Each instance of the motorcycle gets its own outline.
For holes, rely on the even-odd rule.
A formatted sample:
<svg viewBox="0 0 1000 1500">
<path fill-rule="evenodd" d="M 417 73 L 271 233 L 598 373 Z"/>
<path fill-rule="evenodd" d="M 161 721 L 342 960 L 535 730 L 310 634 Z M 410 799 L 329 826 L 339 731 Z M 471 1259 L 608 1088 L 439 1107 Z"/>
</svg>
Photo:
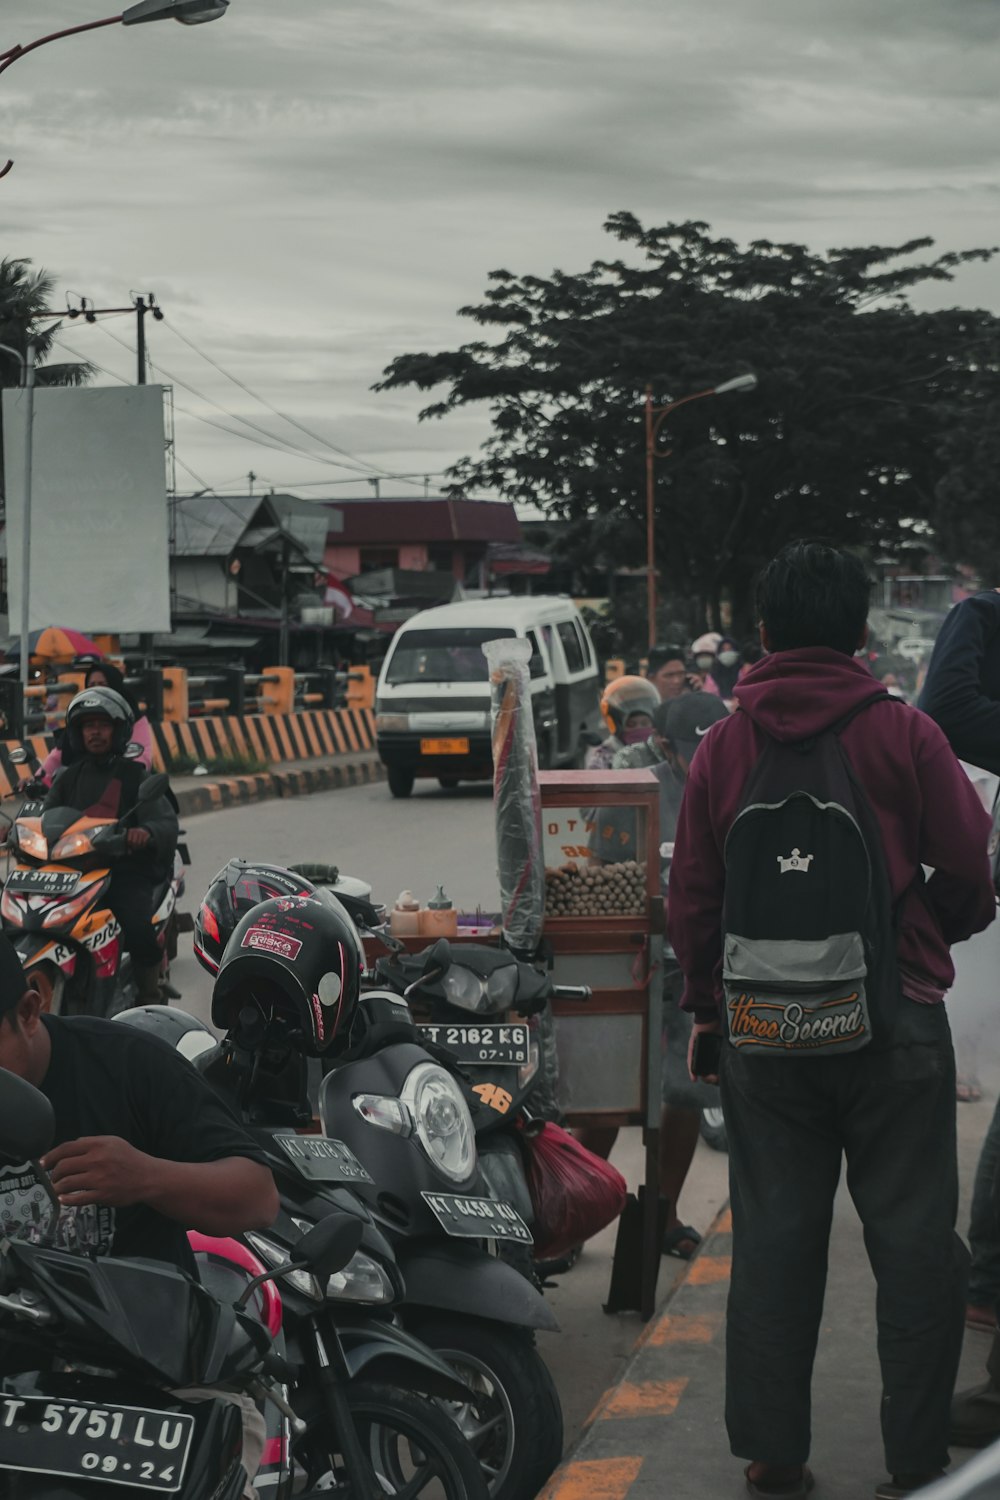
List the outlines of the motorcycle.
<svg viewBox="0 0 1000 1500">
<path fill-rule="evenodd" d="M 322 1481 L 310 1494 L 338 1493 L 353 1500 L 379 1500 L 394 1493 L 457 1500 L 483 1500 L 484 1488 L 475 1460 L 451 1423 L 439 1411 L 380 1385 L 354 1381 L 336 1329 L 315 1311 L 325 1285 L 351 1265 L 364 1230 L 356 1215 L 331 1215 L 297 1241 L 279 1265 L 268 1269 L 237 1254 L 234 1263 L 254 1272 L 233 1303 L 231 1282 L 219 1288 L 222 1297 L 168 1265 L 146 1260 L 93 1259 L 79 1238 L 77 1214 L 61 1207 L 38 1160 L 52 1142 L 53 1114 L 48 1099 L 12 1073 L 0 1077 L 0 1153 L 12 1160 L 28 1159 L 53 1206 L 48 1224 L 37 1220 L 24 1239 L 7 1239 L 0 1248 L 0 1326 L 3 1330 L 5 1375 L 0 1384 L 0 1464 L 9 1500 L 83 1500 L 112 1484 L 127 1494 L 172 1493 L 189 1500 L 237 1500 L 243 1490 L 241 1414 L 222 1389 L 268 1402 L 286 1418 L 292 1449 L 280 1439 L 266 1447 L 258 1487 L 287 1500 L 304 1464 L 322 1467 Z M 293 1386 L 299 1410 L 286 1399 L 297 1372 L 271 1342 L 278 1326 L 247 1314 L 248 1305 L 261 1288 L 275 1281 L 304 1286 L 313 1308 L 301 1321 L 301 1359 L 312 1385 Z M 232 1242 L 194 1237 L 201 1263 L 225 1270 Z"/>
<path fill-rule="evenodd" d="M 445 938 L 414 955 L 398 948 L 375 962 L 375 980 L 410 1001 L 424 1039 L 445 1048 L 460 1066 L 476 1078 L 471 1088 L 481 1103 L 474 1113 L 478 1152 L 484 1174 L 497 1194 L 510 1198 L 529 1224 L 534 1220 L 518 1136 L 543 1114 L 532 1110 L 541 1081 L 539 1020 L 553 997 L 587 1001 L 593 993 L 588 986 L 555 986 L 549 974 L 515 957 L 509 950 L 471 943 L 454 948 Z M 546 1264 L 547 1275 L 567 1268 L 568 1263 Z"/>
<path fill-rule="evenodd" d="M 0 917 L 28 976 L 42 995 L 43 1008 L 54 1013 L 86 1013 L 108 1016 L 134 1002 L 134 989 L 130 960 L 121 943 L 119 923 L 105 901 L 115 863 L 127 855 L 126 837 L 120 820 L 90 817 L 68 807 L 44 810 L 43 801 L 29 797 L 11 823 L 6 843 L 17 862 L 9 871 L 0 902 Z M 176 952 L 177 902 L 184 889 L 185 846 L 179 844 L 170 877 L 162 881 L 155 894 L 156 906 L 152 919 L 163 956 L 164 979 L 168 976 L 171 951 Z M 165 794 L 170 778 L 161 773 L 147 777 L 139 787 L 137 805 Z"/>
<path fill-rule="evenodd" d="M 448 1404 L 477 1456 L 493 1500 L 523 1500 L 537 1493 L 562 1456 L 561 1402 L 534 1342 L 535 1329 L 556 1330 L 557 1322 L 536 1287 L 483 1244 L 508 1239 L 530 1250 L 531 1231 L 513 1206 L 493 1194 L 478 1167 L 469 1100 L 479 1101 L 423 1046 L 406 1004 L 391 994 L 363 991 L 345 1052 L 333 1062 L 320 1087 L 320 1114 L 325 1136 L 311 1148 L 308 1136 L 288 1137 L 278 1148 L 328 1157 L 345 1152 L 361 1166 L 349 1183 L 392 1245 L 407 1293 L 395 1309 L 402 1326 L 445 1360 L 474 1393 Z M 248 1004 L 223 1042 L 218 1060 L 195 1059 L 211 1082 L 228 1089 L 228 1096 L 250 1127 L 310 1128 L 306 1061 L 291 1030 L 278 1033 L 254 1004 Z M 358 922 L 378 915 L 363 898 L 343 901 Z"/>
</svg>

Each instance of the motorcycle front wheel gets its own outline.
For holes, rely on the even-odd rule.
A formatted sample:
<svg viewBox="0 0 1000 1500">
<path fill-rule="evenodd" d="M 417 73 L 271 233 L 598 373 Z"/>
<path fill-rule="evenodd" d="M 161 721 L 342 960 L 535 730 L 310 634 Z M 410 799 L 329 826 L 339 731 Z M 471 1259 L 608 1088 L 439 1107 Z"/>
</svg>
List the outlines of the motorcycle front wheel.
<svg viewBox="0 0 1000 1500">
<path fill-rule="evenodd" d="M 462 1321 L 443 1317 L 415 1320 L 411 1330 L 453 1368 L 474 1394 L 468 1402 L 442 1402 L 466 1437 L 479 1462 L 491 1500 L 519 1500 L 536 1495 L 558 1465 L 563 1449 L 563 1420 L 560 1400 L 551 1376 L 528 1330 L 507 1328 L 485 1320 Z"/>
<path fill-rule="evenodd" d="M 398 1388 L 360 1381 L 353 1384 L 345 1394 L 362 1447 L 375 1480 L 375 1491 L 397 1500 L 487 1500 L 488 1492 L 477 1459 L 457 1424 L 434 1402 Z M 344 1466 L 342 1456 L 326 1442 L 318 1443 L 313 1435 L 309 1482 L 319 1489 L 348 1500 L 360 1493 Z M 317 1447 L 325 1449 L 321 1458 L 316 1457 Z"/>
</svg>

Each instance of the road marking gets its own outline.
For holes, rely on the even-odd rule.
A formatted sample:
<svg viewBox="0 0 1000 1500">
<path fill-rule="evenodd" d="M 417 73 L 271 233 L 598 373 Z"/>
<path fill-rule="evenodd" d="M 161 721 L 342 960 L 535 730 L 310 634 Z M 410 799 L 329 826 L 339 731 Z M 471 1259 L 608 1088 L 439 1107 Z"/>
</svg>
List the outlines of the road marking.
<svg viewBox="0 0 1000 1500">
<path fill-rule="evenodd" d="M 731 1256 L 713 1256 L 699 1255 L 692 1263 L 686 1279 L 688 1285 L 704 1286 L 728 1281 L 731 1273 Z"/>
<path fill-rule="evenodd" d="M 539 1493 L 537 1500 L 624 1500 L 642 1466 L 643 1458 L 636 1456 L 622 1458 L 574 1461 L 562 1467 Z"/>
<path fill-rule="evenodd" d="M 648 1416 L 669 1416 L 675 1412 L 681 1397 L 688 1384 L 688 1378 L 676 1378 L 662 1381 L 648 1381 L 635 1384 L 625 1381 L 616 1387 L 607 1402 L 598 1413 L 599 1420 Z"/>
<path fill-rule="evenodd" d="M 647 1341 L 647 1347 L 660 1347 L 667 1344 L 704 1344 L 712 1342 L 721 1328 L 723 1319 L 721 1314 L 696 1316 L 680 1314 L 666 1314 L 656 1324 Z"/>
</svg>

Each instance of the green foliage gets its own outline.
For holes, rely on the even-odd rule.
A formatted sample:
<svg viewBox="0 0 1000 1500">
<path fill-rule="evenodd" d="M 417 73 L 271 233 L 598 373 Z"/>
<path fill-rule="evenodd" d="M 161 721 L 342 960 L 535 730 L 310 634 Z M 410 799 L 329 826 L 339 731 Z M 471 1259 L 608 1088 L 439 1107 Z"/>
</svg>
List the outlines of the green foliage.
<svg viewBox="0 0 1000 1500">
<path fill-rule="evenodd" d="M 566 546 L 584 546 L 610 563 L 637 568 L 645 559 L 645 451 L 643 397 L 648 384 L 657 408 L 752 369 L 760 379 L 757 392 L 694 401 L 665 418 L 655 467 L 657 564 L 672 616 L 686 599 L 693 618 L 717 620 L 723 596 L 734 601 L 736 630 L 747 628 L 752 577 L 774 550 L 794 537 L 820 534 L 843 544 L 880 551 L 924 529 L 941 554 L 955 559 L 954 539 L 973 546 L 979 513 L 990 512 L 990 538 L 1000 562 L 1000 523 L 991 519 L 1000 452 L 996 415 L 1000 396 L 1000 320 L 986 312 L 957 309 L 921 314 L 906 299 L 915 286 L 951 279 L 957 267 L 995 252 L 976 249 L 919 259 L 933 241 L 812 252 L 800 245 L 757 240 L 744 248 L 695 222 L 645 229 L 633 214 L 620 212 L 604 226 L 628 253 L 573 275 L 556 269 L 548 278 L 494 271 L 482 302 L 459 310 L 492 335 L 451 351 L 400 355 L 375 388 L 445 389 L 421 417 L 441 417 L 466 405 L 487 402 L 493 429 L 479 456 L 462 459 L 451 472 L 453 492 L 486 486 L 574 523 Z"/>
<path fill-rule="evenodd" d="M 267 772 L 270 768 L 269 763 L 251 754 L 232 753 L 202 759 L 182 752 L 172 758 L 170 768 L 172 773 L 178 775 L 191 775 L 197 766 L 204 765 L 207 772 L 213 775 L 246 775 Z"/>
<path fill-rule="evenodd" d="M 91 378 L 95 369 L 88 363 L 45 363 L 61 324 L 46 324 L 35 321 L 38 315 L 49 307 L 53 290 L 53 278 L 45 271 L 31 272 L 31 260 L 23 258 L 5 258 L 0 261 L 0 343 L 16 349 L 22 356 L 26 354 L 29 335 L 34 335 L 36 350 L 36 384 L 40 386 L 73 386 L 82 384 Z M 21 384 L 21 363 L 13 356 L 0 350 L 0 388 L 15 388 Z M 0 497 L 4 492 L 2 427 L 0 427 Z"/>
</svg>

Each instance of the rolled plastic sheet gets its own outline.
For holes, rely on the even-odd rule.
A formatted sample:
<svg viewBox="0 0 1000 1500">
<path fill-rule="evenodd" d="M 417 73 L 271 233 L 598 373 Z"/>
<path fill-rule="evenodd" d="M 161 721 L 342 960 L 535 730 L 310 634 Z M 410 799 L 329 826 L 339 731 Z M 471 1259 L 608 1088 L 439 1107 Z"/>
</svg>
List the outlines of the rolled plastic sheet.
<svg viewBox="0 0 1000 1500">
<path fill-rule="evenodd" d="M 537 751 L 531 701 L 529 665 L 531 646 L 525 639 L 503 638 L 482 644 L 490 672 L 494 779 L 494 807 L 503 932 L 508 947 L 519 957 L 532 958 L 541 940 L 544 920 L 545 892 L 540 796 L 537 775 Z"/>
</svg>

